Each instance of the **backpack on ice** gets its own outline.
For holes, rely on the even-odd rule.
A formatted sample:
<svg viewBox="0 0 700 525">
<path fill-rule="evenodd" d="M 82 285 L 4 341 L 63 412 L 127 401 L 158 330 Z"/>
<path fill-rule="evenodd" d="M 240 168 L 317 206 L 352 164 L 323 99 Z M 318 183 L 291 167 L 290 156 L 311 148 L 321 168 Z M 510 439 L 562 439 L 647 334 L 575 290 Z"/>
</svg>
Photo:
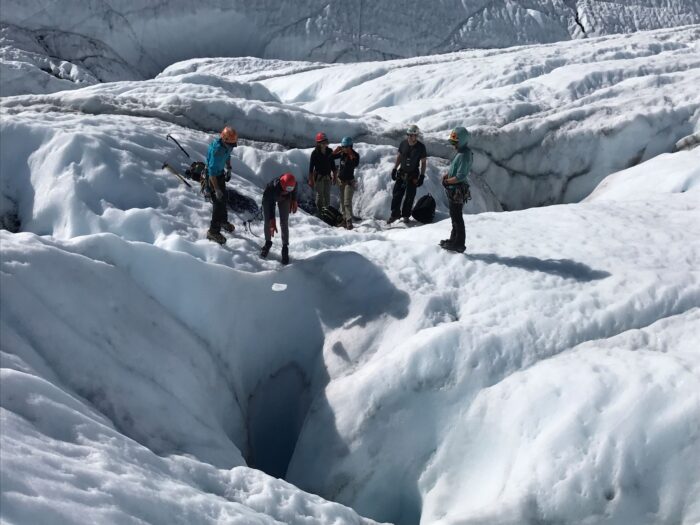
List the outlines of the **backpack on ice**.
<svg viewBox="0 0 700 525">
<path fill-rule="evenodd" d="M 429 194 L 428 194 L 421 197 L 416 203 L 412 212 L 412 217 L 417 221 L 425 224 L 430 223 L 433 221 L 435 215 L 436 205 L 435 199 Z"/>
<path fill-rule="evenodd" d="M 185 172 L 185 175 L 189 178 L 195 181 L 200 182 L 202 178 L 205 178 L 204 170 L 207 168 L 204 162 L 193 162 L 190 166 Z"/>
<path fill-rule="evenodd" d="M 341 223 L 343 219 L 342 215 L 338 209 L 332 206 L 328 206 L 323 208 L 319 214 L 319 218 L 327 224 L 331 226 L 337 226 Z"/>
</svg>

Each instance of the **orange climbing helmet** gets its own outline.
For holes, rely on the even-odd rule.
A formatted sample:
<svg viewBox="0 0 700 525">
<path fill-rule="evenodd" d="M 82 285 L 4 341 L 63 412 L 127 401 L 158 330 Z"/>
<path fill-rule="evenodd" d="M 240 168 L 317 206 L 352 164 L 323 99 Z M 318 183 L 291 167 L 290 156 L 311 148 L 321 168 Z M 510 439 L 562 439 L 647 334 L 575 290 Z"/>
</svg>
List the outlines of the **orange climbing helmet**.
<svg viewBox="0 0 700 525">
<path fill-rule="evenodd" d="M 223 141 L 229 144 L 233 144 L 237 143 L 238 139 L 238 135 L 235 129 L 226 125 L 221 132 L 221 137 Z"/>
</svg>

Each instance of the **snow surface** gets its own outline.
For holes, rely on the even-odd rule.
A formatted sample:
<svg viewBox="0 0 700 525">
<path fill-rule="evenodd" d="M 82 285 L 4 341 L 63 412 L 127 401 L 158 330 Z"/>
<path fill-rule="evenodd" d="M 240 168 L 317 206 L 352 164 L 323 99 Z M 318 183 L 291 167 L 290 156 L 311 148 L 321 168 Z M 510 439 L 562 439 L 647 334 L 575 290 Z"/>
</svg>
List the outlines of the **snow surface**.
<svg viewBox="0 0 700 525">
<path fill-rule="evenodd" d="M 197 57 L 238 56 L 331 62 L 401 58 L 442 53 L 470 48 L 487 48 L 542 43 L 700 23 L 700 4 L 693 0 L 614 0 L 603 2 L 588 0 L 445 0 L 423 3 L 406 0 L 355 1 L 344 4 L 320 0 L 301 0 L 293 2 L 229 0 L 172 0 L 168 2 L 145 3 L 133 0 L 92 0 L 51 2 L 3 0 L 0 21 L 3 32 L 11 25 L 13 38 L 18 38 L 17 31 L 40 48 L 18 56 L 0 47 L 0 73 L 15 76 L 20 68 L 33 79 L 26 87 L 36 93 L 68 88 L 52 79 L 91 75 L 99 79 L 122 80 L 153 76 L 171 63 Z M 11 94 L 12 89 L 2 80 L 2 93 Z"/>
<path fill-rule="evenodd" d="M 700 148 L 669 154 L 677 140 L 698 131 L 698 26 L 600 39 L 347 66 L 260 59 L 202 59 L 173 65 L 155 79 L 98 84 L 67 92 L 4 97 L 0 105 L 0 213 L 1 217 L 0 326 L 0 519 L 5 523 L 373 523 L 367 518 L 400 524 L 696 524 L 700 514 Z M 355 212 L 362 218 L 354 231 L 332 229 L 302 210 L 291 218 L 291 266 L 279 268 L 279 241 L 268 260 L 258 259 L 260 224 L 243 231 L 250 214 L 231 214 L 237 229 L 224 248 L 205 240 L 211 205 L 160 166 L 165 159 L 179 168 L 186 159 L 164 136 L 171 132 L 197 160 L 222 123 L 234 123 L 243 138 L 234 155 L 231 187 L 259 201 L 265 182 L 289 169 L 304 179 L 313 135 L 323 129 L 335 144 L 341 135 L 354 134 L 362 158 Z M 419 192 L 438 197 L 438 223 L 385 226 L 391 183 L 388 175 L 404 125 L 418 120 L 430 152 L 428 179 Z M 472 129 L 476 156 L 471 202 L 465 207 L 468 253 L 459 256 L 436 248 L 450 230 L 439 180 L 449 161 L 445 133 L 458 122 Z M 563 199 L 561 186 L 580 171 L 583 157 L 593 166 L 575 176 L 579 189 Z M 500 208 L 578 200 L 583 202 L 504 212 Z M 510 111 L 518 96 L 526 107 Z"/>
<path fill-rule="evenodd" d="M 345 135 L 354 136 L 357 143 L 392 144 L 392 149 L 372 148 L 369 160 L 384 172 L 389 169 L 406 125 L 414 121 L 421 127 L 431 155 L 445 160 L 429 164 L 443 169 L 451 153 L 444 140 L 452 126 L 468 125 L 475 153 L 475 198 L 472 211 L 499 211 L 502 204 L 509 210 L 562 202 L 579 202 L 608 174 L 672 150 L 677 140 L 700 129 L 700 26 L 497 51 L 475 51 L 394 61 L 324 66 L 318 64 L 239 59 L 194 60 L 171 66 L 155 79 L 139 82 L 118 82 L 53 94 L 3 98 L 2 109 L 13 115 L 36 110 L 96 115 L 114 114 L 152 117 L 190 128 L 212 132 L 233 121 L 244 139 L 275 142 L 297 148 L 310 148 L 316 132 L 322 128 L 335 144 Z M 384 219 L 388 202 L 387 177 L 375 184 L 373 174 L 364 174 L 371 194 L 361 187 L 358 199 L 362 214 Z M 299 176 L 306 176 L 308 151 L 285 153 L 287 166 Z M 438 185 L 426 188 L 433 194 L 442 194 Z"/>
</svg>

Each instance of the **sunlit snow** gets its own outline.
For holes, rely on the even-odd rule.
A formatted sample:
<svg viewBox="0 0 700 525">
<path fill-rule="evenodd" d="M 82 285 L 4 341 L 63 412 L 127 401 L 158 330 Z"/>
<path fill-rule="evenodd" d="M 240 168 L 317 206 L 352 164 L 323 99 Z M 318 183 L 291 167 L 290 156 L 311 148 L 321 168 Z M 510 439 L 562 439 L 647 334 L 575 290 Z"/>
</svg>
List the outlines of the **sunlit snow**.
<svg viewBox="0 0 700 525">
<path fill-rule="evenodd" d="M 700 147 L 674 151 L 677 141 L 700 131 L 700 25 L 619 36 L 347 65 L 282 60 L 205 58 L 175 63 L 154 78 L 103 83 L 85 68 L 66 74 L 87 87 L 57 92 L 30 73 L 13 76 L 13 94 L 0 101 L 1 380 L 0 399 L 1 520 L 9 524 L 120 523 L 360 524 L 378 522 L 433 525 L 554 523 L 573 524 L 696 524 L 700 517 Z M 250 213 L 229 213 L 237 228 L 224 247 L 205 240 L 211 205 L 161 166 L 165 160 L 183 171 L 189 160 L 165 136 L 172 133 L 196 161 L 224 123 L 235 126 L 241 137 L 229 186 L 259 202 L 265 183 L 287 170 L 298 176 L 304 203 L 312 197 L 305 181 L 314 134 L 324 130 L 334 146 L 344 134 L 354 136 L 361 160 L 354 212 L 361 218 L 354 231 L 331 228 L 303 210 L 291 217 L 290 267 L 281 267 L 277 240 L 267 261 L 259 258 L 261 226 Z M 429 152 L 427 181 L 417 195 L 433 194 L 438 202 L 436 223 L 388 225 L 392 163 L 407 123 L 420 125 Z M 440 178 L 452 156 L 445 138 L 454 125 L 466 125 L 473 134 L 472 200 L 465 207 L 467 252 L 455 255 L 437 247 L 450 229 Z"/>
</svg>

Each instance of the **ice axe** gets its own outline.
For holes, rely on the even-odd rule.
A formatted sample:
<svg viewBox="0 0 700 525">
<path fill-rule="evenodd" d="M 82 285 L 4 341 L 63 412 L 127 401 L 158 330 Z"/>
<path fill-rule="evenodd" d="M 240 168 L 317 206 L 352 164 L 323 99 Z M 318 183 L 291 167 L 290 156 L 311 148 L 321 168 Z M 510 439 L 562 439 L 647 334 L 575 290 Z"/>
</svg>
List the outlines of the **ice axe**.
<svg viewBox="0 0 700 525">
<path fill-rule="evenodd" d="M 174 168 L 171 166 L 166 162 L 162 165 L 162 169 L 164 169 L 170 172 L 176 176 L 186 185 L 191 188 L 192 187 L 190 183 Z"/>
<path fill-rule="evenodd" d="M 166 134 L 166 140 L 172 140 L 185 155 L 187 158 L 191 160 L 190 156 L 187 152 L 182 146 L 172 135 L 168 134 L 167 136 Z"/>
</svg>

